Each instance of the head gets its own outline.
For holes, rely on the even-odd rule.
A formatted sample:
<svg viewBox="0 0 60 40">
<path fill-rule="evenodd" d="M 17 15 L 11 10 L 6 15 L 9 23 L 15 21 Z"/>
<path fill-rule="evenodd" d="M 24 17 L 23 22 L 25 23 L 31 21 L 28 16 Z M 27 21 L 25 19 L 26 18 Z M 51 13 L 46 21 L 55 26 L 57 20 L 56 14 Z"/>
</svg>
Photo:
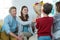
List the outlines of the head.
<svg viewBox="0 0 60 40">
<path fill-rule="evenodd" d="M 28 10 L 27 6 L 22 6 L 21 11 L 21 18 L 23 21 L 27 21 L 29 16 L 28 15 Z M 24 19 L 25 18 L 27 19 Z"/>
<path fill-rule="evenodd" d="M 21 12 L 23 15 L 27 15 L 28 14 L 28 10 L 27 6 L 22 6 L 21 11 Z"/>
<path fill-rule="evenodd" d="M 55 4 L 56 6 L 56 11 L 60 13 L 60 1 Z"/>
<path fill-rule="evenodd" d="M 49 15 L 51 13 L 52 9 L 53 5 L 52 7 L 52 4 L 48 3 L 45 3 L 43 6 L 43 13 Z"/>
<path fill-rule="evenodd" d="M 14 7 L 10 7 L 9 12 L 12 16 L 16 16 L 16 7 L 12 6 Z"/>
</svg>

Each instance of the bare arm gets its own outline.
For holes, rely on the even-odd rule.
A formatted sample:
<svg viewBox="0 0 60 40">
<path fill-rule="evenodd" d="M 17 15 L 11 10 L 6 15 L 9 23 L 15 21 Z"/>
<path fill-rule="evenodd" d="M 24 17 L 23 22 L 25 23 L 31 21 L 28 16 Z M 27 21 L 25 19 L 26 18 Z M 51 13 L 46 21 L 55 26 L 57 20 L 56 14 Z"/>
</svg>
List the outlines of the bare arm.
<svg viewBox="0 0 60 40">
<path fill-rule="evenodd" d="M 22 40 L 22 38 L 18 36 L 17 37 L 14 33 L 10 32 L 9 34 L 15 38 L 19 40 Z"/>
</svg>

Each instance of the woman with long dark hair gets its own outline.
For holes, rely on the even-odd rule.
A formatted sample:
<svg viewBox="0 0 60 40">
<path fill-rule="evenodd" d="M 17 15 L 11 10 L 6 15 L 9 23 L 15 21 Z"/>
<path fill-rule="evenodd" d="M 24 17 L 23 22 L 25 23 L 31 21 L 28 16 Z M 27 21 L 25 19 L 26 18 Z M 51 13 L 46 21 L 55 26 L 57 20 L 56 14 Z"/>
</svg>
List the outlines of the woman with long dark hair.
<svg viewBox="0 0 60 40">
<path fill-rule="evenodd" d="M 33 33 L 32 29 L 32 25 L 30 24 L 32 24 L 32 20 L 29 20 L 28 10 L 27 6 L 22 6 L 21 11 L 21 16 L 19 16 L 19 21 L 20 25 L 18 33 L 19 36 L 23 38 L 23 40 L 29 40 L 29 36 L 30 38 Z"/>
</svg>

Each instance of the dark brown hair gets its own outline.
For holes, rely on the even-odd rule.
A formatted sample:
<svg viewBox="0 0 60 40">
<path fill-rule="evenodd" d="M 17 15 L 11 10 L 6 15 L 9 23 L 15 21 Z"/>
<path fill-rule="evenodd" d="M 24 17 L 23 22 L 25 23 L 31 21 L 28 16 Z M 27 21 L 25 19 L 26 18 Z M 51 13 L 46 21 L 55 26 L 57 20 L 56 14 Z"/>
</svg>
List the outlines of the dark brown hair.
<svg viewBox="0 0 60 40">
<path fill-rule="evenodd" d="M 12 9 L 16 9 L 16 7 L 12 6 L 13 7 L 10 7 L 9 12 L 10 14 Z"/>
<path fill-rule="evenodd" d="M 28 21 L 29 16 L 27 15 L 29 14 L 25 15 L 26 19 L 25 20 L 22 12 L 24 8 L 27 8 L 28 11 L 28 9 L 27 6 L 22 6 L 21 11 L 21 16 L 18 17 L 20 17 L 22 21 Z"/>
<path fill-rule="evenodd" d="M 52 4 L 48 3 L 45 3 L 43 7 L 43 12 L 48 15 L 50 13 L 51 13 L 53 5 L 52 7 Z"/>
<path fill-rule="evenodd" d="M 56 11 L 60 12 L 60 1 L 55 4 L 56 6 Z"/>
</svg>

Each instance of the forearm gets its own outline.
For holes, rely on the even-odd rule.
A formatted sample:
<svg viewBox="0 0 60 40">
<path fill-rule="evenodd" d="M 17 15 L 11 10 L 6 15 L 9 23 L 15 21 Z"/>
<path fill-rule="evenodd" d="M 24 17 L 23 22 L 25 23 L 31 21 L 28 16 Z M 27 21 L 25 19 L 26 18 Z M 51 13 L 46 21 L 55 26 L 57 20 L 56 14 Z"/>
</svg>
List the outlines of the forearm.
<svg viewBox="0 0 60 40">
<path fill-rule="evenodd" d="M 31 21 L 27 21 L 25 22 L 21 21 L 19 22 L 23 25 L 27 25 L 31 23 L 33 22 Z"/>
<path fill-rule="evenodd" d="M 27 25 L 31 23 L 32 21 L 33 20 L 23 21 L 18 17 L 18 23 L 23 25 Z"/>
<path fill-rule="evenodd" d="M 19 37 L 14 34 L 14 33 L 10 32 L 10 35 L 17 39 Z"/>
</svg>

